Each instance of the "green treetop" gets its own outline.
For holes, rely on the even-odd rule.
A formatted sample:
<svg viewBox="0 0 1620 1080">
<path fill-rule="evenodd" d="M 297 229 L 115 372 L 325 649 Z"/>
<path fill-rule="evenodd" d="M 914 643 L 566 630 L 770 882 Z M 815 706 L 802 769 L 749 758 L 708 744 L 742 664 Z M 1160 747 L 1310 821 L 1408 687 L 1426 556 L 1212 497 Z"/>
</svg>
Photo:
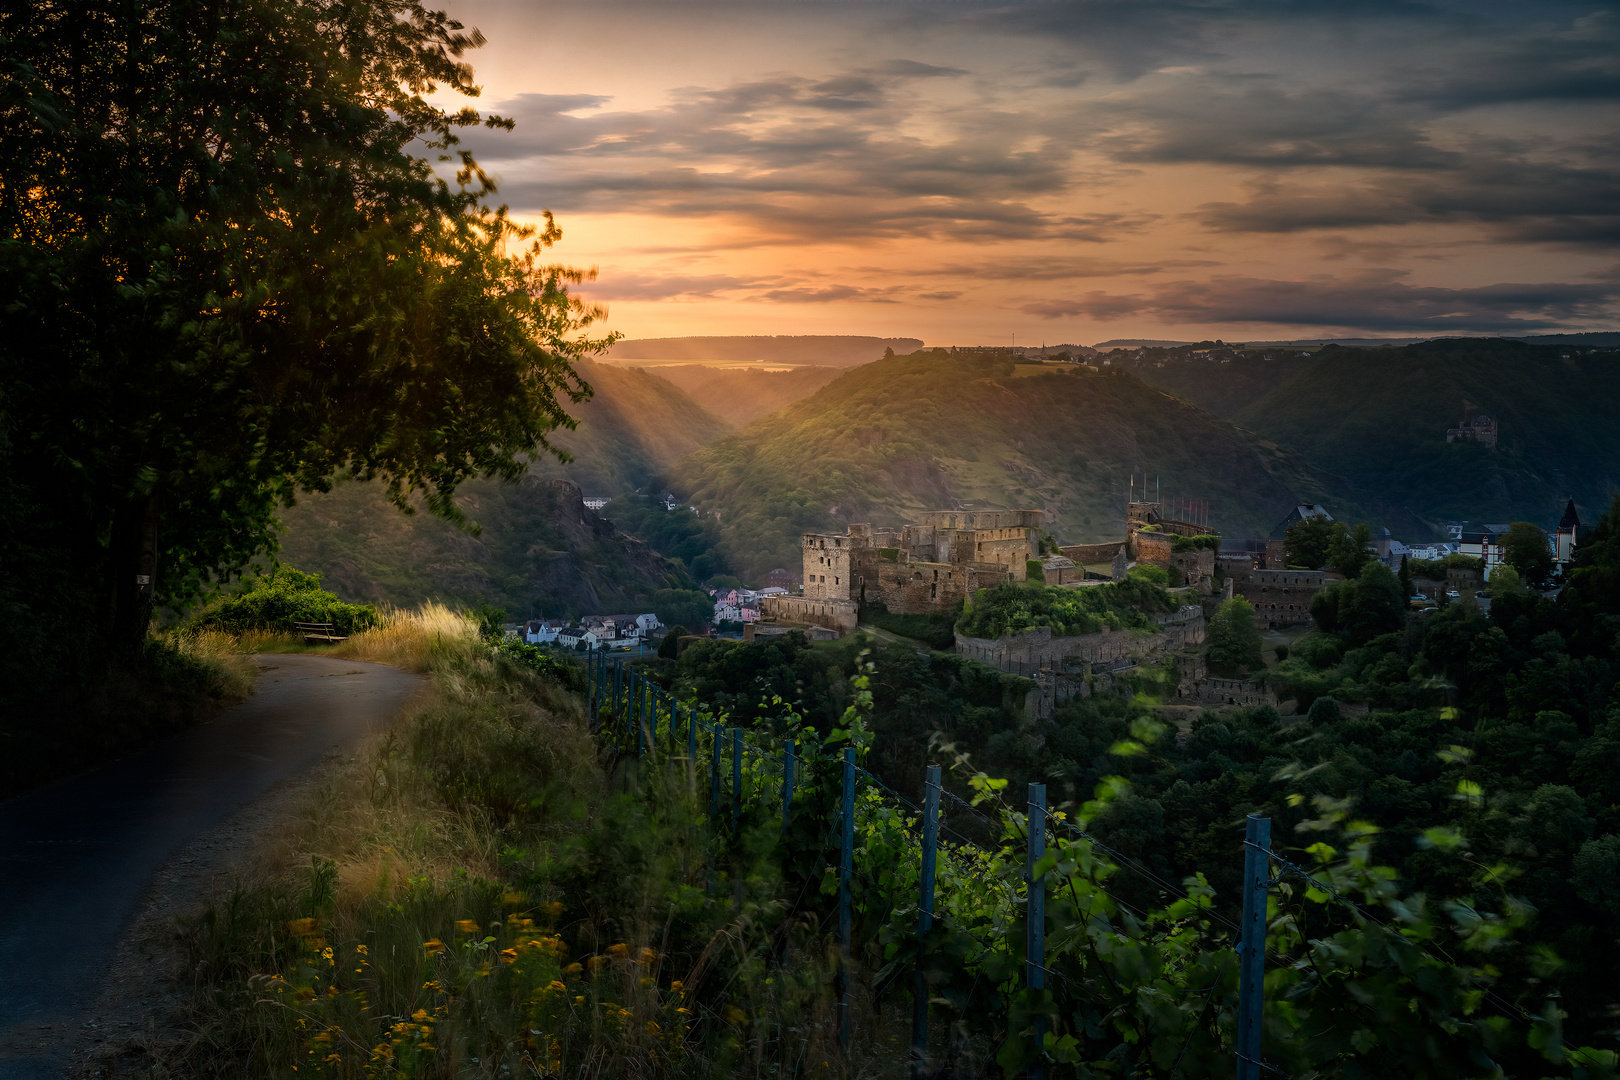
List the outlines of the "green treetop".
<svg viewBox="0 0 1620 1080">
<path fill-rule="evenodd" d="M 8 164 L 0 195 L 0 283 L 9 331 L 0 342 L 0 458 L 14 483 L 0 497 L 5 532 L 27 519 L 29 537 L 65 570 L 51 610 L 77 625 L 97 623 L 128 647 L 143 634 L 154 603 L 179 604 L 273 546 L 273 511 L 300 490 L 323 490 L 338 471 L 382 480 L 395 504 L 459 520 L 456 485 L 472 475 L 515 477 L 588 391 L 570 362 L 605 343 L 582 335 L 599 314 L 567 293 L 582 273 L 546 263 L 542 252 L 561 236 L 548 214 L 542 231 L 519 226 L 488 202 L 495 188 L 456 139 L 459 128 L 511 122 L 434 103 L 444 91 L 477 97 L 465 54 L 483 38 L 412 0 L 359 0 L 339 5 L 283 0 L 230 5 L 178 0 L 139 4 L 25 4 L 0 27 L 11 91 L 0 104 L 0 153 Z M 453 182 L 437 174 L 423 147 L 454 168 Z"/>
</svg>

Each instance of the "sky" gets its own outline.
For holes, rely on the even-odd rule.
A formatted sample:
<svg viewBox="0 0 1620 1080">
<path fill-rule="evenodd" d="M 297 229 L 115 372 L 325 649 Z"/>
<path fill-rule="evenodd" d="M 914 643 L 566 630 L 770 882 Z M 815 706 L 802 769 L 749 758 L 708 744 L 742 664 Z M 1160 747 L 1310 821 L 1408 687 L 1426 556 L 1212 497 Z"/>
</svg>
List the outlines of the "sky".
<svg viewBox="0 0 1620 1080">
<path fill-rule="evenodd" d="M 1620 8 L 1598 4 L 1220 3 L 753 2 L 731 4 L 445 0 L 451 14 L 489 39 L 470 59 L 483 90 L 478 106 L 516 120 L 514 131 L 480 131 L 465 139 L 520 219 L 551 209 L 564 233 L 556 259 L 599 272 L 580 292 L 610 309 L 607 327 L 634 338 L 699 334 L 869 334 L 920 337 L 930 345 L 1094 343 L 1115 338 L 1258 340 L 1314 336 L 1517 335 L 1620 327 Z"/>
</svg>

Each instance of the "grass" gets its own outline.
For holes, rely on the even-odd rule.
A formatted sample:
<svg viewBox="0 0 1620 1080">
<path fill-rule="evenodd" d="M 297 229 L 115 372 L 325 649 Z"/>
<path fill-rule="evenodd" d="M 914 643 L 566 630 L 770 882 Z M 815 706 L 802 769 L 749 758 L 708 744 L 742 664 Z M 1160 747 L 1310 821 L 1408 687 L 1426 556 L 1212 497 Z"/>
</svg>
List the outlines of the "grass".
<svg viewBox="0 0 1620 1080">
<path fill-rule="evenodd" d="M 783 869 L 777 814 L 750 807 L 736 836 L 721 839 L 708 824 L 706 791 L 696 794 L 683 764 L 642 768 L 599 746 L 589 731 L 581 698 L 479 641 L 473 623 L 440 607 L 388 614 L 383 626 L 333 648 L 332 654 L 429 672 L 431 689 L 391 731 L 322 783 L 251 876 L 185 928 L 194 980 L 187 1046 L 162 1067 L 174 1076 L 494 1077 L 568 1075 L 606 1077 L 831 1075 L 838 1060 L 828 934 L 817 866 Z M 904 1056 L 891 1051 L 910 1005 L 873 1009 L 863 984 L 857 986 L 856 1071 L 877 1075 Z"/>
</svg>

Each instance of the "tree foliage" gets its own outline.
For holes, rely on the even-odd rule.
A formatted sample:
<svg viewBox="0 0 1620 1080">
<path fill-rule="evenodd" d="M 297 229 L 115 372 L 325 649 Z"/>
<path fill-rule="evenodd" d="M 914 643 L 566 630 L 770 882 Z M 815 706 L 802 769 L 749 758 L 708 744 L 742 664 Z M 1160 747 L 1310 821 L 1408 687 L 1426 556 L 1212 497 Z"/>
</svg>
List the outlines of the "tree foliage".
<svg viewBox="0 0 1620 1080">
<path fill-rule="evenodd" d="M 1550 578 L 1554 566 L 1546 532 L 1532 522 L 1511 522 L 1507 533 L 1499 540 L 1506 562 L 1516 570 L 1523 581 L 1531 585 L 1541 585 Z"/>
<path fill-rule="evenodd" d="M 1241 597 L 1235 597 L 1222 603 L 1210 621 L 1206 633 L 1206 661 L 1212 671 L 1221 674 L 1240 676 L 1263 668 L 1262 641 L 1252 606 Z"/>
<path fill-rule="evenodd" d="M 261 631 L 292 633 L 296 622 L 331 622 L 339 635 L 348 635 L 379 625 L 378 613 L 373 606 L 346 603 L 334 594 L 321 588 L 319 576 L 284 566 L 250 576 L 237 588 L 214 600 L 194 614 L 189 621 L 193 627 L 217 629 L 234 634 Z"/>
<path fill-rule="evenodd" d="M 434 104 L 434 93 L 478 94 L 463 55 L 483 40 L 446 16 L 409 0 L 368 0 L 337 6 L 290 0 L 227 5 L 181 0 L 134 6 L 98 1 L 13 8 L 0 29 L 9 84 L 0 125 L 0 282 L 9 333 L 0 342 L 4 471 L 21 480 L 9 493 L 9 515 L 32 514 L 37 539 L 73 570 L 62 603 L 127 642 L 143 634 L 153 604 L 183 604 L 273 546 L 273 512 L 300 489 L 323 490 L 337 471 L 383 482 L 396 506 L 462 519 L 452 493 L 474 474 L 513 477 L 588 391 L 569 363 L 598 345 L 582 335 L 598 314 L 567 293 L 582 273 L 544 261 L 560 230 L 520 227 L 487 201 L 495 188 L 456 140 L 461 127 L 511 127 L 509 120 Z M 455 168 L 453 181 L 437 176 L 422 147 Z"/>
</svg>

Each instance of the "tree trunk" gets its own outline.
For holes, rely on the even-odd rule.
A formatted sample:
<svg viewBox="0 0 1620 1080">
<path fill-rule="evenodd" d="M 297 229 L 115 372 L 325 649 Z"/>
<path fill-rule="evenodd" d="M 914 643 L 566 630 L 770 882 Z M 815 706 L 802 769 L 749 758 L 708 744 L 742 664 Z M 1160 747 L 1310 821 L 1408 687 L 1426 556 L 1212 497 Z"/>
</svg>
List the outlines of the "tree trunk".
<svg viewBox="0 0 1620 1080">
<path fill-rule="evenodd" d="M 126 502 L 115 513 L 111 537 L 110 566 L 112 575 L 111 608 L 108 630 L 109 655 L 117 662 L 134 663 L 139 661 L 154 608 L 156 560 L 157 508 L 155 498 L 148 493 Z"/>
</svg>

